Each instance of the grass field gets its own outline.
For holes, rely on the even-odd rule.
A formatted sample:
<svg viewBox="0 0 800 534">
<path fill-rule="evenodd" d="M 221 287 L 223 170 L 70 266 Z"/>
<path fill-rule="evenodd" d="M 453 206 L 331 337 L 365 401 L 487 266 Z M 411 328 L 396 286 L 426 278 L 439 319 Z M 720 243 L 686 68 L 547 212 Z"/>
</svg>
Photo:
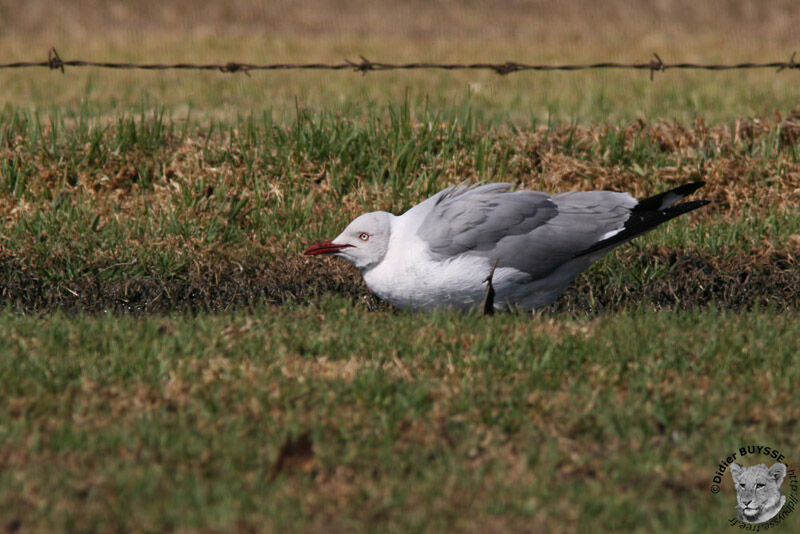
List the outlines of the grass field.
<svg viewBox="0 0 800 534">
<path fill-rule="evenodd" d="M 708 489 L 720 455 L 745 443 L 773 443 L 788 451 L 797 451 L 799 321 L 771 310 L 736 314 L 712 308 L 671 314 L 640 310 L 588 318 L 498 316 L 489 321 L 479 316 L 374 313 L 340 298 L 326 298 L 317 304 L 259 309 L 250 313 L 132 317 L 6 316 L 0 325 L 4 403 L 0 510 L 32 531 L 56 526 L 68 531 L 197 529 L 244 530 L 543 530 L 716 531 L 733 513 L 733 494 L 715 499 Z"/>
<path fill-rule="evenodd" d="M 735 513 L 734 487 L 727 474 L 719 496 L 709 491 L 719 460 L 742 445 L 765 444 L 783 451 L 792 470 L 800 456 L 800 102 L 796 72 L 712 73 L 605 73 L 514 75 L 439 73 L 353 74 L 281 73 L 234 76 L 213 73 L 125 73 L 70 69 L 64 74 L 41 71 L 0 71 L 0 392 L 0 527 L 10 532 L 285 532 L 441 532 L 720 532 Z M 375 60 L 544 61 L 647 60 L 654 51 L 669 60 L 731 61 L 787 59 L 796 44 L 796 2 L 735 2 L 587 3 L 498 2 L 491 11 L 472 3 L 276 3 L 269 8 L 243 0 L 196 4 L 147 2 L 134 11 L 122 3 L 83 0 L 75 10 L 37 0 L 20 5 L 0 0 L 0 62 L 39 58 L 53 45 L 66 58 L 150 61 L 337 61 L 363 54 Z M 358 273 L 344 262 L 301 256 L 308 244 L 332 236 L 364 210 L 401 212 L 449 184 L 484 180 L 549 191 L 617 189 L 642 197 L 694 179 L 708 182 L 696 196 L 713 203 L 621 248 L 581 275 L 558 302 L 537 314 L 406 313 L 395 310 L 368 293 Z M 800 515 L 794 512 L 777 530 L 797 531 Z"/>
</svg>

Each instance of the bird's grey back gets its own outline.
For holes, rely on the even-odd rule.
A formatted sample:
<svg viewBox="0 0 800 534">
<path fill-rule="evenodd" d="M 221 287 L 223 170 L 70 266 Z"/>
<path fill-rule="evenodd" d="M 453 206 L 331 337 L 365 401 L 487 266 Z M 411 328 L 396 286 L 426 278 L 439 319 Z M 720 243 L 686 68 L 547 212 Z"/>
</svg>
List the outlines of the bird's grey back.
<svg viewBox="0 0 800 534">
<path fill-rule="evenodd" d="M 430 199 L 434 204 L 420 226 L 417 234 L 427 243 L 432 256 L 443 259 L 462 254 L 483 256 L 492 261 L 499 260 L 498 267 L 512 267 L 529 274 L 533 279 L 545 276 L 599 241 L 604 235 L 622 228 L 637 200 L 627 194 L 605 191 L 573 192 L 554 195 L 533 191 L 510 191 L 510 184 L 498 183 L 473 187 L 457 186 L 445 190 Z"/>
<path fill-rule="evenodd" d="M 495 247 L 498 241 L 506 237 L 529 233 L 556 214 L 556 207 L 547 194 L 533 191 L 507 192 L 511 184 L 497 183 L 474 187 L 456 186 L 447 189 L 438 194 L 434 204 L 418 231 L 419 236 L 427 243 L 432 253 L 444 256 L 453 256 L 470 251 L 487 251 Z"/>
</svg>

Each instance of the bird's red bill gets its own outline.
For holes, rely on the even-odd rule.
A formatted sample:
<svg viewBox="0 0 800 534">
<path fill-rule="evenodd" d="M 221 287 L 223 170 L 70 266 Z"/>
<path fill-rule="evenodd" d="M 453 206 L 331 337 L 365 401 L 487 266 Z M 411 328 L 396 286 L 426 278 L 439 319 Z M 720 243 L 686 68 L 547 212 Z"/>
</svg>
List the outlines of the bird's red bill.
<svg viewBox="0 0 800 534">
<path fill-rule="evenodd" d="M 335 244 L 331 241 L 325 241 L 323 242 L 316 243 L 303 252 L 306 255 L 313 255 L 334 253 L 339 251 L 345 248 L 352 247 L 352 245 L 346 244 Z"/>
</svg>

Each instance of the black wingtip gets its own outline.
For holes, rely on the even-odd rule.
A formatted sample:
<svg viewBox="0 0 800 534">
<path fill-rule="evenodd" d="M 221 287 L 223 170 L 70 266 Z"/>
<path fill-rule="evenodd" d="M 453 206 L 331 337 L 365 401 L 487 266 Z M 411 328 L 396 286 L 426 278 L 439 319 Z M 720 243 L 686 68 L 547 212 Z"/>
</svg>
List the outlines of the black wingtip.
<svg viewBox="0 0 800 534">
<path fill-rule="evenodd" d="M 702 180 L 697 182 L 691 182 L 653 196 L 639 201 L 637 205 L 632 209 L 635 211 L 647 211 L 662 210 L 671 207 L 685 197 L 693 193 L 705 185 Z"/>
<path fill-rule="evenodd" d="M 643 209 L 641 202 L 632 210 L 630 218 L 626 222 L 622 231 L 604 240 L 599 242 L 580 253 L 578 257 L 601 250 L 609 249 L 619 245 L 653 229 L 667 221 L 711 203 L 707 200 L 696 200 L 673 205 L 665 209 Z M 660 206 L 666 194 L 673 193 L 676 189 L 646 200 L 645 202 L 652 201 L 652 205 Z M 693 191 L 703 186 L 701 182 L 682 186 L 678 189 L 694 186 Z"/>
<path fill-rule="evenodd" d="M 696 182 L 691 182 L 678 187 L 672 190 L 672 192 L 685 196 L 687 196 L 706 185 L 705 181 L 698 181 Z"/>
<path fill-rule="evenodd" d="M 665 221 L 707 205 L 711 203 L 709 200 L 700 200 L 696 201 L 690 201 L 678 204 L 662 212 L 666 215 Z"/>
</svg>

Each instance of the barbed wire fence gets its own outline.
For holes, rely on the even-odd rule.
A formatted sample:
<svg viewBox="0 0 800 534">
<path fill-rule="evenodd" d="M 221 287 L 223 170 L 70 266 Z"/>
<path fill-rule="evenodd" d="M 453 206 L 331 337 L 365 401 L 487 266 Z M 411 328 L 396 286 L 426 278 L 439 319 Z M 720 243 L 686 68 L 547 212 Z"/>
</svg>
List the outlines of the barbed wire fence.
<svg viewBox="0 0 800 534">
<path fill-rule="evenodd" d="M 529 64 L 510 61 L 502 63 L 439 63 L 427 62 L 395 63 L 375 62 L 361 56 L 359 61 L 346 60 L 341 63 L 283 63 L 257 64 L 238 62 L 228 62 L 223 64 L 209 63 L 141 63 L 76 60 L 62 60 L 55 48 L 51 48 L 45 61 L 26 61 L 0 64 L 0 69 L 44 67 L 64 73 L 66 67 L 88 67 L 110 69 L 167 70 L 194 70 L 217 71 L 224 73 L 244 73 L 248 75 L 252 71 L 296 70 L 318 70 L 351 71 L 363 73 L 397 70 L 490 70 L 501 76 L 524 71 L 576 71 L 596 69 L 628 69 L 649 71 L 651 82 L 654 78 L 654 73 L 670 70 L 695 70 L 718 71 L 756 69 L 774 69 L 778 72 L 787 69 L 800 69 L 800 63 L 795 61 L 796 52 L 791 55 L 789 61 L 751 62 L 724 64 L 688 63 L 665 63 L 656 53 L 649 62 L 634 63 L 602 62 L 587 64 Z"/>
</svg>

